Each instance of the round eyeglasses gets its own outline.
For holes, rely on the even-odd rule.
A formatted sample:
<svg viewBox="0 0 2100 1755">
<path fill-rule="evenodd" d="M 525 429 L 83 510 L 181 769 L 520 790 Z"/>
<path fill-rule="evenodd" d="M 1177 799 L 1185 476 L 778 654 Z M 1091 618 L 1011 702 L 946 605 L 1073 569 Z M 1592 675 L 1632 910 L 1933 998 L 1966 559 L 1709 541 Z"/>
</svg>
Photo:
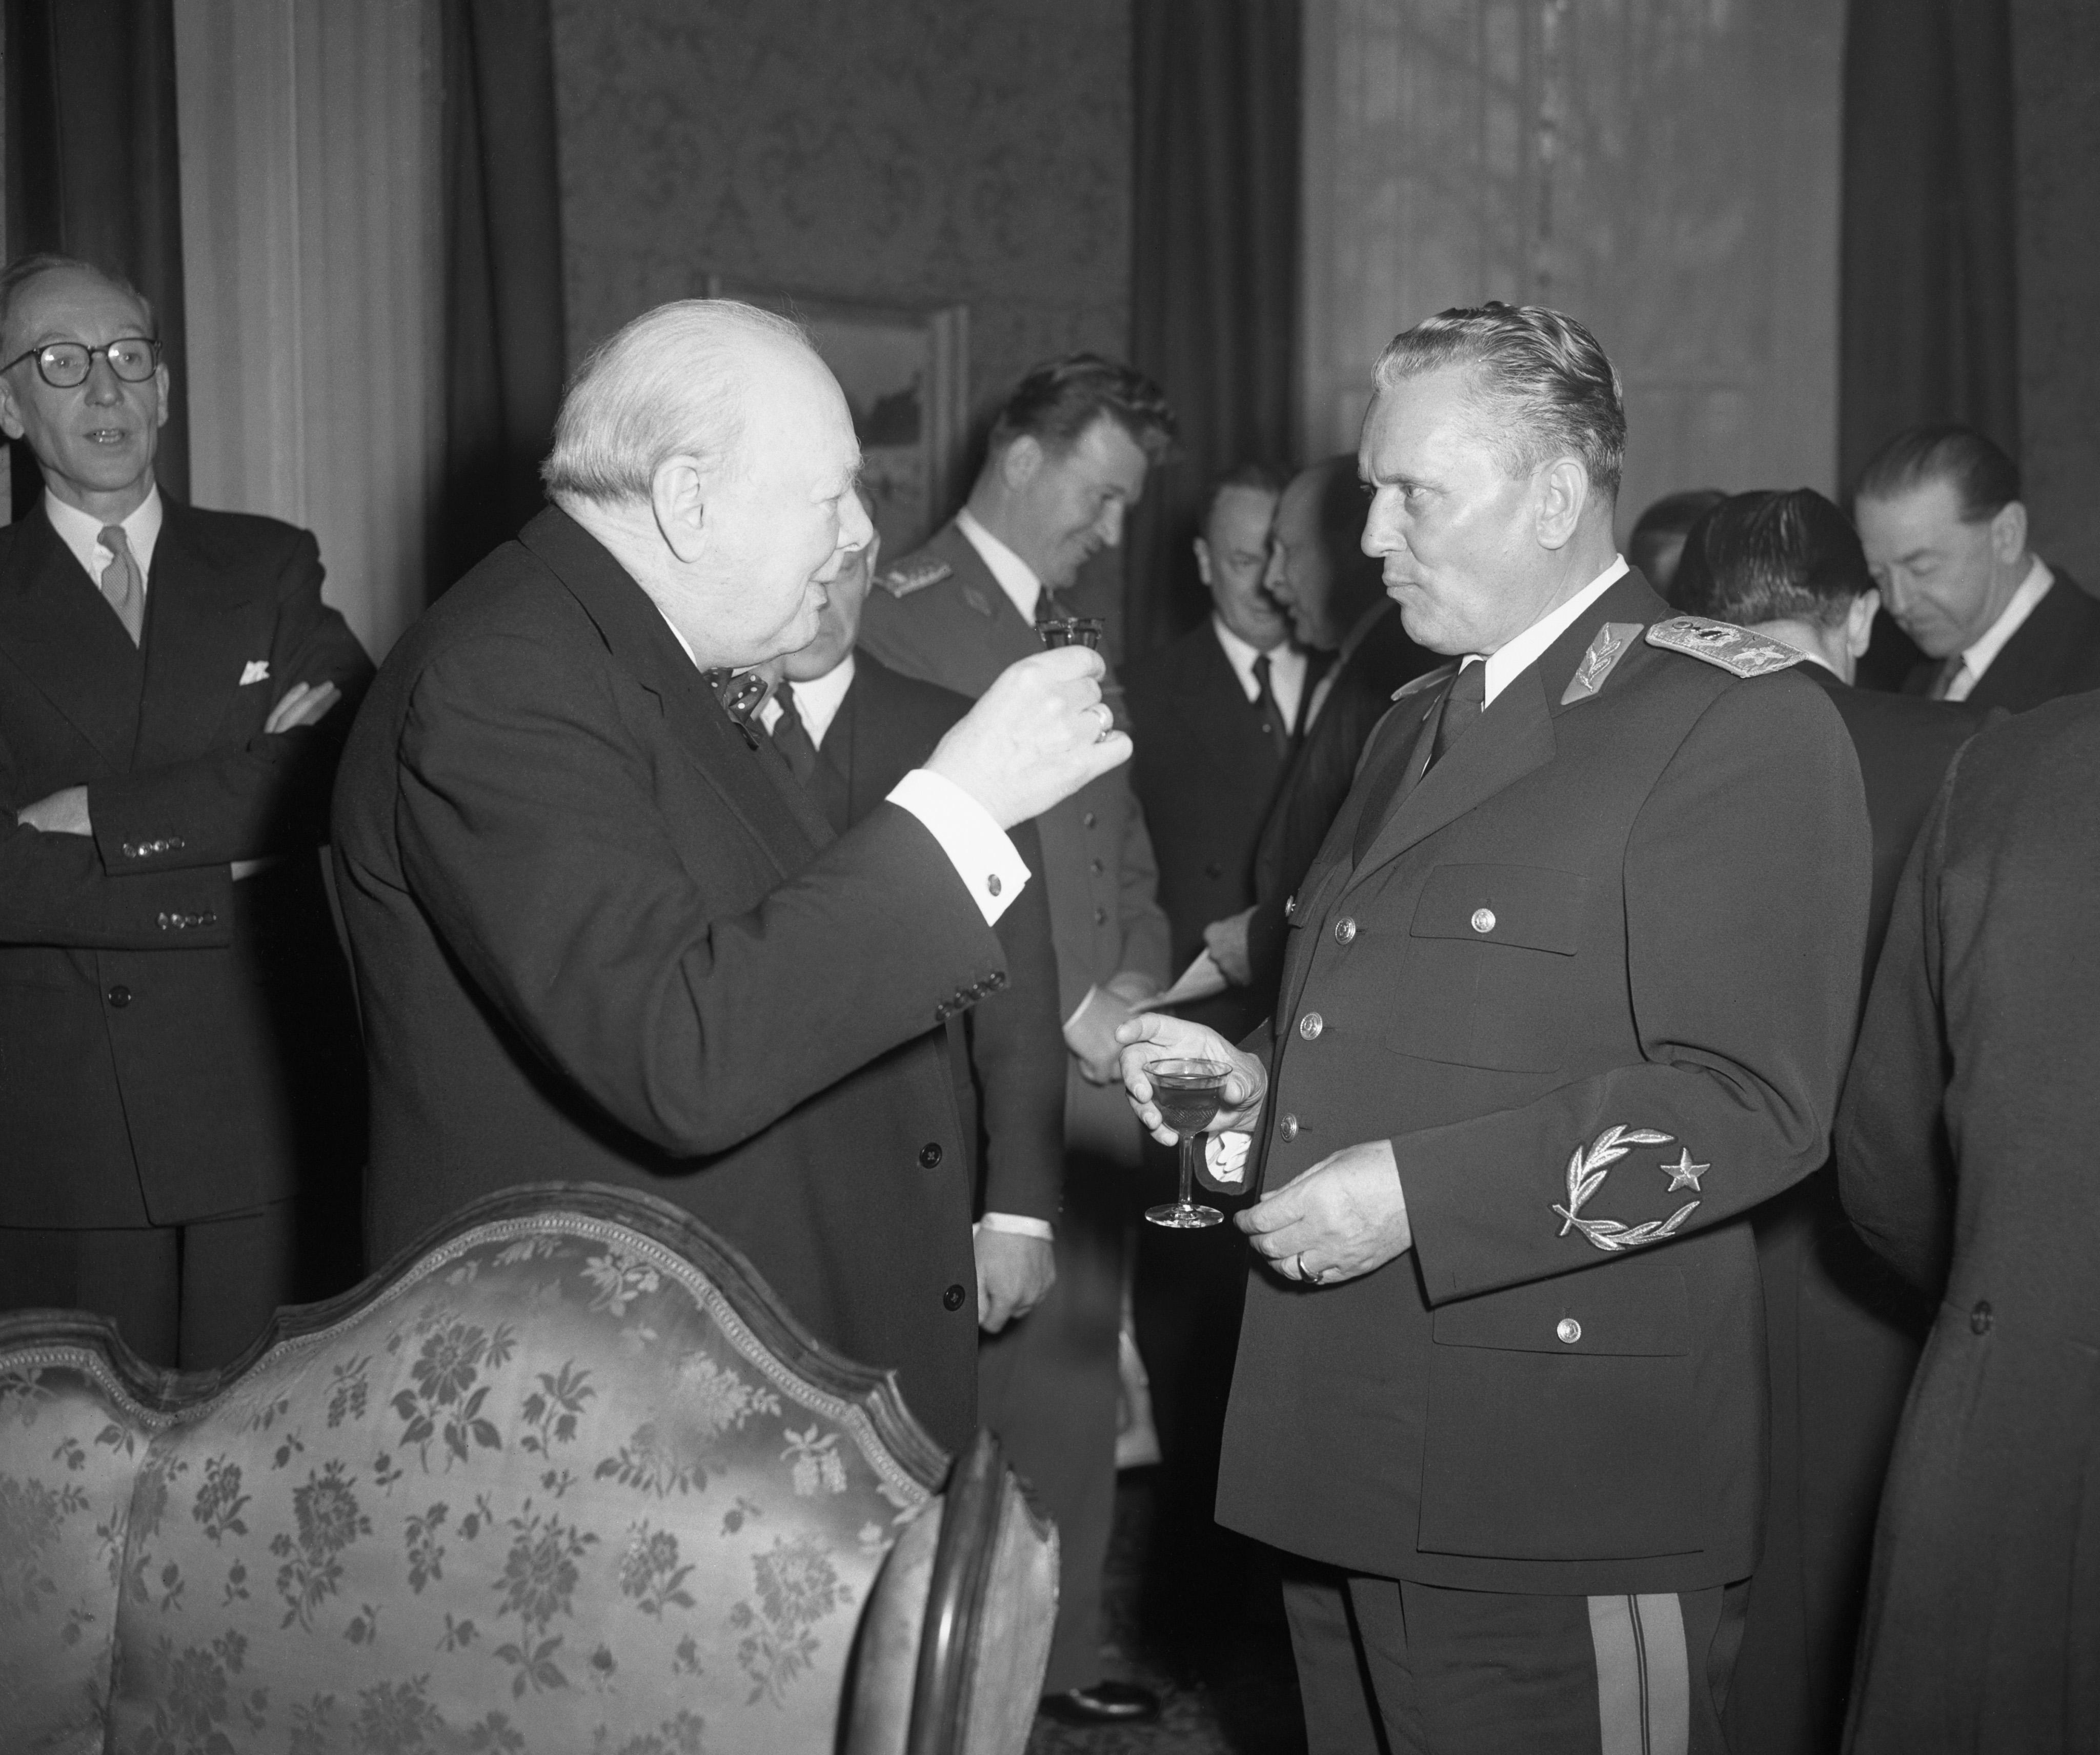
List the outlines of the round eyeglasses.
<svg viewBox="0 0 2100 1755">
<path fill-rule="evenodd" d="M 157 339 L 139 337 L 118 337 L 104 346 L 91 348 L 77 342 L 55 342 L 28 351 L 0 368 L 3 373 L 29 359 L 34 359 L 38 374 L 50 387 L 62 389 L 77 387 L 87 380 L 97 355 L 105 358 L 116 377 L 127 382 L 143 382 L 153 377 L 160 359 L 161 344 Z"/>
</svg>

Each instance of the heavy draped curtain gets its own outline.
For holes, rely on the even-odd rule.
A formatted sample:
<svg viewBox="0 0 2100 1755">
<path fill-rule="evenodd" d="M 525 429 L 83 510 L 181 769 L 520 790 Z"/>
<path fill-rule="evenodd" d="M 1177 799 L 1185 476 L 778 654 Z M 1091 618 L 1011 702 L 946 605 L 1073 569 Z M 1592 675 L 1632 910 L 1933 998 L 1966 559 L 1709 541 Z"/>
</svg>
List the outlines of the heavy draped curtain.
<svg viewBox="0 0 2100 1755">
<path fill-rule="evenodd" d="M 1300 6 L 1298 0 L 1136 0 L 1133 15 L 1134 164 L 1132 360 L 1165 389 L 1181 421 L 1180 456 L 1154 476 L 1130 530 L 1125 642 L 1133 656 L 1160 645 L 1201 617 L 1206 602 L 1189 549 L 1204 489 L 1213 475 L 1243 461 L 1286 461 L 1293 439 L 1299 251 Z"/>
</svg>

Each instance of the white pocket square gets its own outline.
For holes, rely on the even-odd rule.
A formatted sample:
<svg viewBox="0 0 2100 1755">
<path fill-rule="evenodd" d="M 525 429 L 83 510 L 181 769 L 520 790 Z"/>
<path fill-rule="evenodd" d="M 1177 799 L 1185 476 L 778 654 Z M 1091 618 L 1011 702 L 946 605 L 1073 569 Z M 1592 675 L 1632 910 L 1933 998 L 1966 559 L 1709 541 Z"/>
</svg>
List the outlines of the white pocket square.
<svg viewBox="0 0 2100 1755">
<path fill-rule="evenodd" d="M 245 666 L 240 679 L 240 686 L 244 686 L 267 680 L 270 675 L 270 665 L 267 659 L 249 660 Z"/>
</svg>

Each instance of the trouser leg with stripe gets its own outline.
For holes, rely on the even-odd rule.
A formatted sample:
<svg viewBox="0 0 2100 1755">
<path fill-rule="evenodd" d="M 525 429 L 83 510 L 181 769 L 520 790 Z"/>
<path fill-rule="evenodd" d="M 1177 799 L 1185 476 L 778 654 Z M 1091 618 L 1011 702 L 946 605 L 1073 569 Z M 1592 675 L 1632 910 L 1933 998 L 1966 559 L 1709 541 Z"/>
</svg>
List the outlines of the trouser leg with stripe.
<svg viewBox="0 0 2100 1755">
<path fill-rule="evenodd" d="M 1745 1585 L 1674 1594 L 1565 1597 L 1475 1592 L 1308 1568 L 1289 1578 L 1284 1589 L 1307 1720 L 1309 1755 L 1723 1755 L 1719 1716 L 1741 1634 Z"/>
</svg>

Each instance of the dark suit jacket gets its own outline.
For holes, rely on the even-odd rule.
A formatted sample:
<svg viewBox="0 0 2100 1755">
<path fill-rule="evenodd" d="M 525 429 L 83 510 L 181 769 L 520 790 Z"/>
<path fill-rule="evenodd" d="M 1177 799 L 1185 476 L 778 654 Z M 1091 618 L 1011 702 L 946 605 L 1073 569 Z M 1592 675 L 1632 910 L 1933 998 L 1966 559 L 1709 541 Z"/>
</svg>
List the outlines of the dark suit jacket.
<svg viewBox="0 0 2100 1755">
<path fill-rule="evenodd" d="M 152 557 L 142 644 L 136 647 L 39 506 L 0 532 L 0 1225 L 44 1228 L 146 1227 L 230 1214 L 293 1197 L 312 1179 L 355 1172 L 362 1103 L 355 1023 L 317 863 L 336 758 L 372 667 L 342 619 L 320 600 L 321 568 L 312 536 L 268 518 L 193 509 L 163 496 L 165 522 Z M 335 681 L 348 698 L 315 727 L 271 737 L 262 727 L 276 699 L 296 682 Z M 94 836 L 45 834 L 15 825 L 15 812 L 59 789 L 86 784 Z M 277 853 L 286 863 L 236 885 L 231 863 Z"/>
<path fill-rule="evenodd" d="M 1164 984 L 1169 980 L 1167 923 L 1157 902 L 1154 855 L 1125 769 L 1118 767 L 1035 818 L 1058 967 L 1060 1013 L 1069 1017 L 1092 986 L 1131 968 Z M 1010 664 L 1042 650 L 1040 638 L 1004 593 L 969 541 L 951 522 L 920 549 L 884 569 L 867 597 L 858 644 L 893 669 L 977 699 Z M 1141 1135 L 1118 1085 L 1088 1085 L 1068 1056 L 1065 1116 L 1067 1146 L 1134 1166 Z M 1113 703 L 1122 698 L 1111 675 L 1104 692 Z"/>
<path fill-rule="evenodd" d="M 1033 824 L 1022 822 L 1009 833 L 1035 877 L 995 924 L 1008 972 L 1008 986 L 947 1023 L 964 1134 L 979 1169 L 979 1208 L 1054 1221 L 1060 1210 L 1063 1170 L 1064 1046 L 1057 1000 L 1057 970 L 1039 844 Z M 893 672 L 869 653 L 855 654 L 854 678 L 824 739 L 810 787 L 836 833 L 875 812 L 904 774 L 923 765 L 941 739 L 973 704 L 964 695 Z"/>
<path fill-rule="evenodd" d="M 1365 1277 L 1321 1289 L 1251 1277 L 1220 1487 L 1220 1519 L 1280 1547 L 1357 1570 L 1459 1588 L 1573 1594 L 1695 1590 L 1749 1574 L 1762 1495 L 1763 1361 L 1749 1210 L 1820 1163 L 1855 1013 L 1868 890 L 1869 840 L 1856 761 L 1835 712 L 1816 686 L 1787 670 L 1750 679 L 1640 638 L 1666 608 L 1636 575 L 1611 587 L 1398 804 L 1353 862 L 1358 814 L 1392 764 L 1420 760 L 1444 684 L 1418 687 L 1388 717 L 1293 911 L 1263 1137 L 1262 1186 L 1273 1188 L 1349 1144 L 1390 1140 L 1413 1228 L 1413 1250 Z M 1567 699 L 1578 664 L 1610 623 L 1621 624 L 1617 659 L 1593 693 Z"/>
<path fill-rule="evenodd" d="M 1907 1404 L 1882 1502 L 1852 1709 L 1851 1747 L 1864 1755 L 1960 1749 L 2088 1749 L 2100 1746 L 2100 1509 L 2093 1484 L 2100 1402 L 2100 1188 L 2092 1166 L 2100 1114 L 2093 1046 L 2100 1038 L 2100 822 L 2092 803 L 2100 777 L 2100 698 L 2089 695 L 2049 703 L 1981 733 L 1957 756 L 1901 882 L 1838 1121 L 1838 1162 L 1845 1206 L 1869 1243 L 1937 1303 L 1937 1319 Z"/>
<path fill-rule="evenodd" d="M 646 1188 L 685 1206 L 739 1248 L 818 1338 L 866 1363 L 896 1369 L 913 1413 L 951 1447 L 973 1430 L 975 1325 L 968 1167 L 939 1025 L 1004 979 L 999 942 L 933 837 L 908 812 L 885 805 L 837 840 L 767 739 L 746 742 L 642 589 L 579 524 L 549 509 L 470 572 L 396 646 L 351 735 L 337 795 L 335 857 L 372 1060 L 371 1246 L 382 1258 L 475 1195 L 517 1184 L 572 1179 Z"/>
<path fill-rule="evenodd" d="M 1135 746 L 1131 781 L 1145 814 L 1158 867 L 1158 896 L 1171 929 L 1171 963 L 1176 974 L 1204 949 L 1204 928 L 1254 903 L 1254 847 L 1282 782 L 1286 761 L 1244 693 L 1208 618 L 1199 626 L 1127 668 L 1123 681 Z M 1237 1040 L 1267 1015 L 1267 999 L 1245 988 L 1181 1008 L 1184 1016 Z M 1310 701 L 1317 672 L 1309 666 L 1300 716 Z"/>
<path fill-rule="evenodd" d="M 1301 742 L 1260 836 L 1255 861 L 1256 912 L 1250 924 L 1251 990 L 1264 1018 L 1272 1008 L 1281 972 L 1286 929 L 1285 906 L 1304 876 L 1350 790 L 1363 749 L 1373 728 L 1391 708 L 1394 691 L 1442 662 L 1407 637 L 1398 608 L 1389 599 L 1376 606 L 1376 620 L 1335 668 L 1328 695 Z"/>
<path fill-rule="evenodd" d="M 1865 1247 L 1842 1212 L 1834 1171 L 1827 1165 L 1754 1215 L 1764 1291 L 1771 1401 L 1769 1448 L 1772 1476 L 1763 1544 L 1726 1715 L 1732 1755 L 1807 1755 L 1838 1747 L 1876 1510 L 1898 1420 L 1931 1312 Z M 1873 863 L 1867 967 L 1879 953 L 1901 870 L 1955 753 L 1994 713 L 1971 704 L 1936 703 L 1848 686 L 1812 661 L 1798 671 L 1827 692 L 1850 734 L 1860 766 L 1872 832 Z"/>
<path fill-rule="evenodd" d="M 2015 714 L 2063 695 L 2100 689 L 2100 605 L 2066 572 L 2057 568 L 2051 587 L 1991 663 L 1964 703 L 1984 708 L 2001 708 Z M 1939 661 L 1930 661 L 1914 668 L 1904 680 L 1904 694 L 1928 694 L 1942 667 Z"/>
</svg>

